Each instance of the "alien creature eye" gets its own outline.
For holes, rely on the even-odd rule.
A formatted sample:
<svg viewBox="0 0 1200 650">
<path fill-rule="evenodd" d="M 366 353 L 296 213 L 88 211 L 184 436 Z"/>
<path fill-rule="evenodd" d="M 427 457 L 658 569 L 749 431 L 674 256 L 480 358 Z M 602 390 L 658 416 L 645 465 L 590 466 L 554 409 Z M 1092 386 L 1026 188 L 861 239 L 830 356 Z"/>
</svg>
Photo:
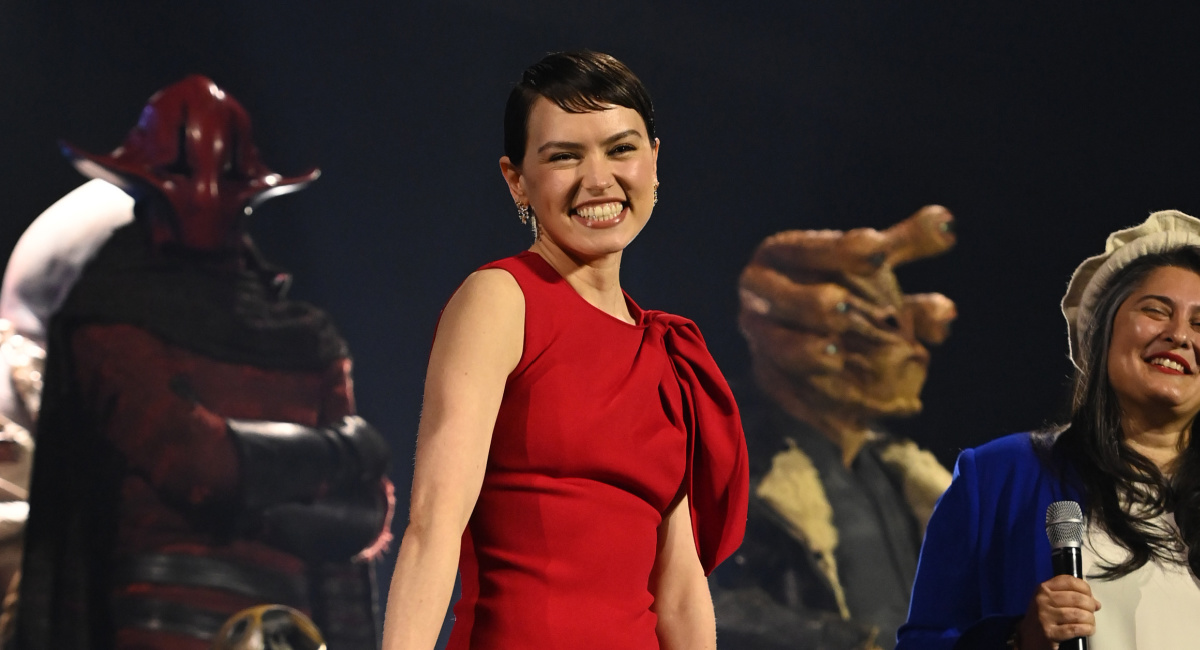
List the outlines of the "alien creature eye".
<svg viewBox="0 0 1200 650">
<path fill-rule="evenodd" d="M 230 630 L 228 634 L 228 640 L 233 641 L 238 641 L 242 640 L 248 629 L 249 625 L 249 620 L 243 619 L 237 622 Z"/>
</svg>

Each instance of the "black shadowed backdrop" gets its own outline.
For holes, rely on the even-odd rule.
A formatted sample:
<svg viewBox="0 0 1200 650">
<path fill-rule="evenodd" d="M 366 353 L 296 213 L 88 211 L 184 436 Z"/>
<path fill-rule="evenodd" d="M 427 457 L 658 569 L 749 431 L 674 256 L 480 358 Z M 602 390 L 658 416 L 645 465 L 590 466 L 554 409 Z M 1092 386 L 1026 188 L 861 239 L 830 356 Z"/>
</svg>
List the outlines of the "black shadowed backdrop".
<svg viewBox="0 0 1200 650">
<path fill-rule="evenodd" d="M 660 139 L 660 203 L 649 225 L 624 257 L 623 286 L 645 307 L 680 313 L 697 321 L 728 377 L 742 376 L 748 359 L 736 325 L 736 277 L 758 240 L 781 229 L 887 227 L 927 203 L 943 203 L 958 217 L 959 244 L 952 252 L 898 270 L 906 291 L 941 291 L 957 302 L 960 315 L 949 342 L 934 350 L 922 415 L 890 424 L 952 462 L 958 450 L 1008 432 L 1036 427 L 1062 416 L 1070 367 L 1058 301 L 1075 264 L 1100 250 L 1105 234 L 1163 208 L 1200 212 L 1196 74 L 1200 7 L 1068 2 L 1020 7 L 1012 3 L 613 1 L 605 3 L 443 1 L 439 3 L 301 2 L 0 2 L 0 260 L 37 213 L 84 180 L 57 152 L 60 137 L 96 153 L 118 146 L 150 94 L 190 73 L 206 74 L 240 100 L 252 116 L 263 160 L 284 175 L 319 165 L 325 175 L 308 190 L 267 203 L 253 218 L 252 231 L 267 257 L 295 273 L 294 295 L 331 311 L 355 354 L 358 409 L 392 440 L 402 526 L 425 363 L 438 311 L 465 275 L 483 263 L 517 252 L 529 244 L 498 172 L 503 102 L 523 68 L 550 51 L 586 47 L 614 53 L 640 75 L 654 96 Z"/>
</svg>

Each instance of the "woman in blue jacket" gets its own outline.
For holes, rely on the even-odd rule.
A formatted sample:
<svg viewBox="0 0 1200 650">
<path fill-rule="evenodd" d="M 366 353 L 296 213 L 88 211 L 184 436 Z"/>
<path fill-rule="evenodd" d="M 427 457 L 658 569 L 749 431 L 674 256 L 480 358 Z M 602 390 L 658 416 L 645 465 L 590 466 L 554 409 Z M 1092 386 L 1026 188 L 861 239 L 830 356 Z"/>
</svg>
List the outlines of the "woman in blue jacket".
<svg viewBox="0 0 1200 650">
<path fill-rule="evenodd" d="M 1189 438 L 1200 402 L 1200 220 L 1175 211 L 1154 212 L 1143 224 L 1111 234 L 1104 253 L 1084 261 L 1074 274 L 1062 303 L 1069 330 L 1071 358 L 1076 367 L 1074 405 L 1069 423 L 1055 430 L 1009 436 L 961 453 L 952 485 L 942 497 L 927 528 L 907 623 L 899 630 L 897 650 L 1002 649 L 1043 650 L 1080 635 L 1091 637 L 1090 650 L 1194 648 L 1200 630 L 1200 452 Z M 1087 517 L 1082 555 L 1086 580 L 1053 575 L 1044 521 L 1047 505 L 1060 499 L 1080 502 Z"/>
</svg>

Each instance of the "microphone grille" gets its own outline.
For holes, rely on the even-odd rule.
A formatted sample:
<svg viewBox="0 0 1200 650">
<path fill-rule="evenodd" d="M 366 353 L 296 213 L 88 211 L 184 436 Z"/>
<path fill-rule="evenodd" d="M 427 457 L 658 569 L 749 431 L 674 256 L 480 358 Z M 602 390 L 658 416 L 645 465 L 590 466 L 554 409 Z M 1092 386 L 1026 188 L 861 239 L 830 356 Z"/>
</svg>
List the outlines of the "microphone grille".
<svg viewBox="0 0 1200 650">
<path fill-rule="evenodd" d="M 1069 547 L 1077 548 L 1082 546 L 1084 531 L 1084 521 L 1082 511 L 1078 503 L 1074 501 L 1058 501 L 1050 504 L 1047 509 L 1046 516 L 1046 530 L 1052 549 L 1058 549 Z"/>
</svg>

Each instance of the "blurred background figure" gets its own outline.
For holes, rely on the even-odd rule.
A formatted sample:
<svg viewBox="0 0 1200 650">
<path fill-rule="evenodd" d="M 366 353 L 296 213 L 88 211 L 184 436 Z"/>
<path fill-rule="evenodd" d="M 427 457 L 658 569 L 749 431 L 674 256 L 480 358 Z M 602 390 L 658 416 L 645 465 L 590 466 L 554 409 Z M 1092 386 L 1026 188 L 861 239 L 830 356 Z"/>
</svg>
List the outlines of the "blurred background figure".
<svg viewBox="0 0 1200 650">
<path fill-rule="evenodd" d="M 315 624 L 304 614 L 292 608 L 276 605 L 261 605 L 243 611 L 230 618 L 217 633 L 211 650 L 326 650 L 326 644 Z"/>
<path fill-rule="evenodd" d="M 24 528 L 28 512 L 27 496 L 36 428 L 44 379 L 46 333 L 51 315 L 59 309 L 86 263 L 117 228 L 133 220 L 133 199 L 118 188 L 101 180 L 91 180 L 66 195 L 37 217 L 24 233 L 10 255 L 0 293 L 0 423 L 0 583 L 11 595 L 0 618 L 0 635 L 6 640 L 11 635 L 15 598 L 14 577 L 20 567 Z"/>
<path fill-rule="evenodd" d="M 924 525 L 951 476 L 934 457 L 910 441 L 889 436 L 877 425 L 880 418 L 912 416 L 921 410 L 920 394 L 930 358 L 924 345 L 944 342 L 956 314 L 953 302 L 939 294 L 903 294 L 893 271 L 899 265 L 945 252 L 955 243 L 952 215 L 940 206 L 928 206 L 888 230 L 786 231 L 767 238 L 757 249 L 740 278 L 740 327 L 751 349 L 753 382 L 738 393 L 751 459 L 750 517 L 745 541 L 732 559 L 719 567 L 713 578 L 720 638 L 726 646 L 753 650 L 778 648 L 835 650 L 893 647 L 896 630 L 904 620 Z"/>
<path fill-rule="evenodd" d="M 285 179 L 260 162 L 246 113 L 238 102 L 203 76 L 191 76 L 154 94 L 122 146 L 105 156 L 63 147 L 80 172 L 118 187 L 133 200 L 132 221 L 79 245 L 69 293 L 59 281 L 44 290 L 41 337 L 45 342 L 45 372 L 16 621 L 15 646 L 24 650 L 106 648 L 206 650 L 227 618 L 249 606 L 278 603 L 312 615 L 334 648 L 374 650 L 378 624 L 371 562 L 388 539 L 392 487 L 385 477 L 388 447 L 371 426 L 355 415 L 348 348 L 323 310 L 285 297 L 291 277 L 263 260 L 245 229 L 246 218 L 262 200 L 307 186 L 319 172 Z M 72 230 L 70 203 L 53 232 Z M 17 309 L 13 317 L 18 334 L 27 318 Z"/>
</svg>

